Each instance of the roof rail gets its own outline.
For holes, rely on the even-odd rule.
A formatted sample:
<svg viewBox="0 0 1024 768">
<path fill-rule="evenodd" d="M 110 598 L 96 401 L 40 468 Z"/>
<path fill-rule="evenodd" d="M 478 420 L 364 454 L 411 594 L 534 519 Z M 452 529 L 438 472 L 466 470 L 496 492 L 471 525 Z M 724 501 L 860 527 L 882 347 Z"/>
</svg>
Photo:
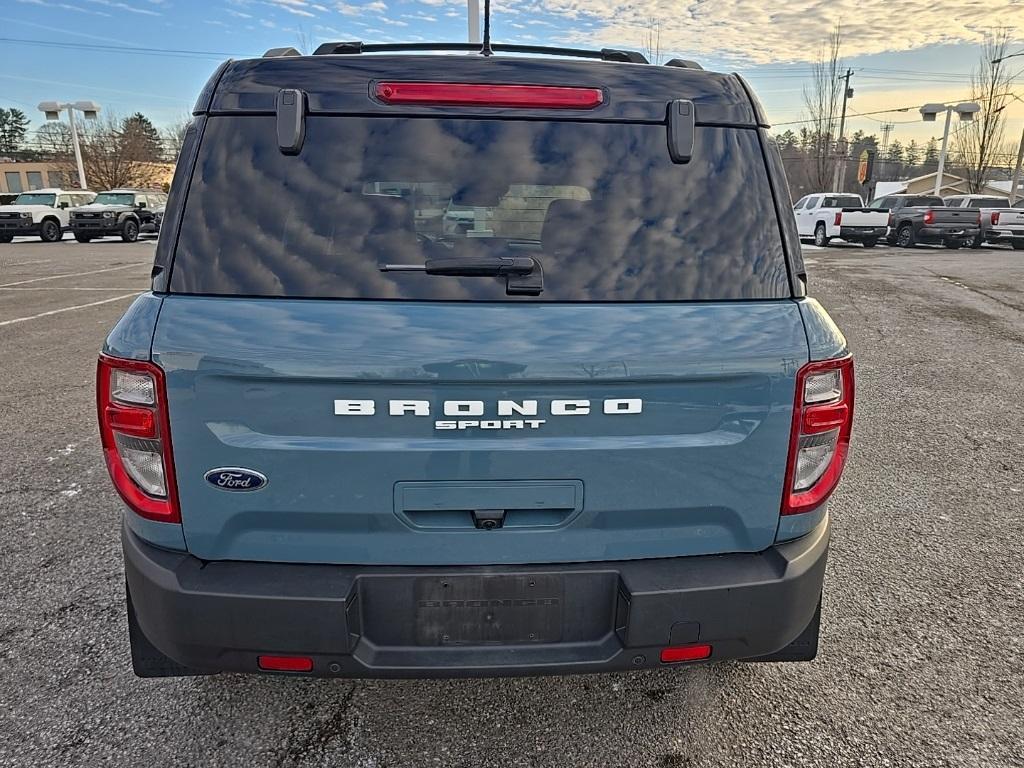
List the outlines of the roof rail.
<svg viewBox="0 0 1024 768">
<path fill-rule="evenodd" d="M 704 68 L 696 61 L 678 58 L 674 58 L 666 62 L 664 66 L 702 70 Z"/>
<path fill-rule="evenodd" d="M 452 51 L 481 52 L 481 44 L 444 42 L 436 43 L 419 43 L 369 44 L 357 41 L 323 43 L 314 51 L 314 55 L 350 55 L 355 54 L 407 51 Z M 495 52 L 505 52 L 588 58 L 610 61 L 646 64 L 650 63 L 641 52 L 619 49 L 608 49 L 594 50 L 560 47 L 507 44 L 492 44 L 491 49 Z"/>
<path fill-rule="evenodd" d="M 300 56 L 303 54 L 294 47 L 280 47 L 270 49 L 265 52 L 262 57 L 265 58 Z"/>
</svg>

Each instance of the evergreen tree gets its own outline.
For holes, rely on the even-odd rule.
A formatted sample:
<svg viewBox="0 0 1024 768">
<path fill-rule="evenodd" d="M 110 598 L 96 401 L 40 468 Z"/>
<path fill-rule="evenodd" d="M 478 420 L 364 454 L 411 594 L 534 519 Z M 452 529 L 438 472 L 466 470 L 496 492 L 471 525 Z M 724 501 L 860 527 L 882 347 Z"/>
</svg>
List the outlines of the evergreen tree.
<svg viewBox="0 0 1024 768">
<path fill-rule="evenodd" d="M 933 137 L 929 139 L 924 151 L 923 161 L 924 165 L 937 165 L 938 161 L 939 152 L 936 139 Z"/>
<path fill-rule="evenodd" d="M 791 129 L 787 129 L 786 131 L 778 136 L 778 144 L 783 151 L 791 151 L 796 149 L 799 141 L 797 136 Z"/>
<path fill-rule="evenodd" d="M 911 167 L 916 167 L 921 162 L 921 149 L 916 141 L 912 140 L 905 149 L 904 154 L 904 162 Z"/>
<path fill-rule="evenodd" d="M 895 164 L 902 164 L 904 160 L 904 149 L 898 140 L 894 140 L 889 146 L 886 153 L 886 161 Z"/>
<path fill-rule="evenodd" d="M 13 154 L 21 149 L 26 136 L 29 123 L 29 119 L 24 112 L 16 108 L 0 108 L 0 154 Z"/>
<path fill-rule="evenodd" d="M 160 134 L 151 121 L 141 113 L 137 112 L 122 121 L 121 132 L 121 140 L 125 154 L 133 160 L 144 162 L 153 162 L 163 160 L 163 147 Z"/>
</svg>

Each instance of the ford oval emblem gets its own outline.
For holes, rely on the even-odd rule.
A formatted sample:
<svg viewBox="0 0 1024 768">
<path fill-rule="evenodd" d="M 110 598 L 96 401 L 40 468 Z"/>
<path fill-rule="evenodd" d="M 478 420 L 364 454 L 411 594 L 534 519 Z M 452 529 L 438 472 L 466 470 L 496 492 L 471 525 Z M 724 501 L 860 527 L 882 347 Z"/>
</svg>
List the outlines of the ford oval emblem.
<svg viewBox="0 0 1024 768">
<path fill-rule="evenodd" d="M 222 467 L 208 470 L 204 476 L 207 482 L 220 489 L 230 491 L 257 491 L 267 485 L 268 481 L 266 476 L 254 470 L 236 467 Z"/>
</svg>

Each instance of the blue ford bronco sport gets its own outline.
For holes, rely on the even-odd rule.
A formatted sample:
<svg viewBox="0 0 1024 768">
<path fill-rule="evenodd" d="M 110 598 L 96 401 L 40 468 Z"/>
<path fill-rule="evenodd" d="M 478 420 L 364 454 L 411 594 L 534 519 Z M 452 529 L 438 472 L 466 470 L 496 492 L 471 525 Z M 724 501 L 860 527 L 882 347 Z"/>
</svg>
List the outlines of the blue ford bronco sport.
<svg viewBox="0 0 1024 768">
<path fill-rule="evenodd" d="M 853 365 L 843 336 L 817 302 L 806 297 L 804 268 L 782 166 L 760 106 L 741 77 L 708 72 L 685 60 L 655 67 L 633 52 L 495 46 L 484 53 L 463 45 L 383 46 L 333 42 L 307 57 L 289 49 L 221 66 L 200 96 L 178 165 L 155 257 L 152 290 L 137 299 L 107 338 L 98 365 L 98 404 L 105 461 L 125 505 L 123 539 L 132 661 L 140 677 L 256 671 L 347 677 L 510 675 L 614 671 L 720 659 L 810 660 L 816 652 L 829 527 L 826 500 L 839 481 L 849 445 L 854 393 Z"/>
</svg>

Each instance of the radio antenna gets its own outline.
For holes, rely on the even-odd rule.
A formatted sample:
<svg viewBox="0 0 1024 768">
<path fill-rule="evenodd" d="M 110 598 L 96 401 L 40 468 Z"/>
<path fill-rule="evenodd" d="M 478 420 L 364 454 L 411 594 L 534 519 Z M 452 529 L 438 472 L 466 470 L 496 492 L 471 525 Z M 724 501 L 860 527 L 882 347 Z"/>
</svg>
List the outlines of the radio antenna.
<svg viewBox="0 0 1024 768">
<path fill-rule="evenodd" d="M 488 56 L 493 55 L 490 39 L 490 0 L 484 0 L 484 12 L 483 39 L 481 51 L 481 55 Z"/>
</svg>

